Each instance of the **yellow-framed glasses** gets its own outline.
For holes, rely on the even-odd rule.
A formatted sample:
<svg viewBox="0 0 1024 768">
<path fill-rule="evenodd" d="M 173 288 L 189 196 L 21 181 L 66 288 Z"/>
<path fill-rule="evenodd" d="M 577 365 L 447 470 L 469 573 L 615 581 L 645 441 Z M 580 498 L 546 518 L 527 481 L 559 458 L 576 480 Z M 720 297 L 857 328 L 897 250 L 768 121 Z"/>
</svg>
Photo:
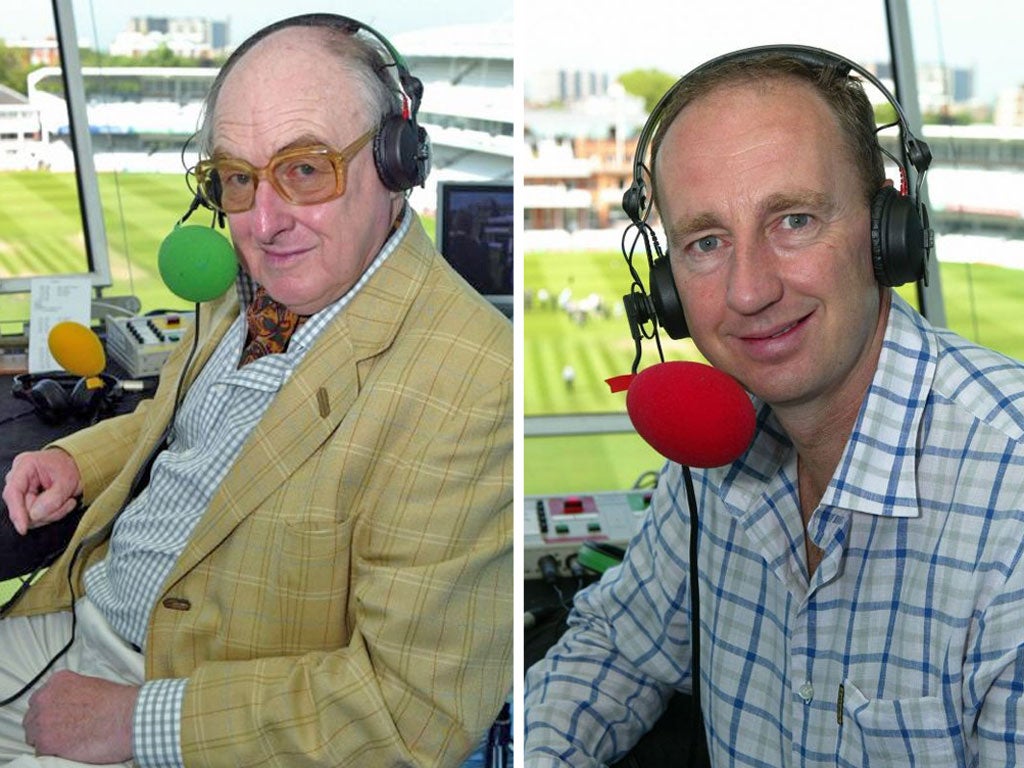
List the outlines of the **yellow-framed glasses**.
<svg viewBox="0 0 1024 768">
<path fill-rule="evenodd" d="M 347 163 L 366 145 L 376 132 L 375 127 L 339 151 L 320 145 L 287 149 L 273 156 L 267 166 L 256 168 L 245 160 L 226 156 L 217 156 L 201 161 L 192 169 L 197 189 L 207 203 L 225 213 L 240 213 L 253 208 L 257 186 L 260 180 L 267 179 L 283 200 L 296 205 L 310 205 L 324 202 L 342 196 L 345 192 Z"/>
</svg>

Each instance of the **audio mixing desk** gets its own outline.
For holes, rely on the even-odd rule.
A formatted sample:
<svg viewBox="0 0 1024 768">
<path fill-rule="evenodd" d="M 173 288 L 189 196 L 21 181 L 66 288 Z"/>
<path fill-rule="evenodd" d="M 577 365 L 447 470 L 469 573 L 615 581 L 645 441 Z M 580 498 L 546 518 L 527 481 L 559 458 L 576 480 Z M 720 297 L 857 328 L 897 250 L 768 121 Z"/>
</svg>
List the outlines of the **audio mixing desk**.
<svg viewBox="0 0 1024 768">
<path fill-rule="evenodd" d="M 587 542 L 614 545 L 624 548 L 640 527 L 650 502 L 652 489 L 620 492 L 600 492 L 585 494 L 525 496 L 524 508 L 524 579 L 542 579 L 539 561 L 546 556 L 553 558 L 560 576 L 572 575 L 568 564 L 577 556 L 580 546 Z"/>
<path fill-rule="evenodd" d="M 107 334 L 107 353 L 134 378 L 158 375 L 161 367 L 194 320 L 194 312 L 170 312 L 155 315 L 126 318 L 114 318 L 108 321 Z"/>
</svg>

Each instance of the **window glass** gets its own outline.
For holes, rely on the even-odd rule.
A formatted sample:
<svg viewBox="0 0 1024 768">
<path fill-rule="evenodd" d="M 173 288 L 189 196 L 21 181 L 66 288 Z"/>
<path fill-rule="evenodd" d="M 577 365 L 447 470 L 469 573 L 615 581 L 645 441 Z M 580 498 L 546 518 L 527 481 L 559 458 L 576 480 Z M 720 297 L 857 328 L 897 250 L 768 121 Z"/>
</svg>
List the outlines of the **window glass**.
<svg viewBox="0 0 1024 768">
<path fill-rule="evenodd" d="M 1019 32 L 1024 26 L 1024 10 L 1010 2 L 973 3 L 962 0 L 938 0 L 932 3 L 908 3 L 910 33 L 913 42 L 924 134 L 934 157 L 928 176 L 929 211 L 937 236 L 936 255 L 942 265 L 941 285 L 948 326 L 964 336 L 1020 359 L 1024 359 L 1024 325 L 1018 320 L 1024 296 L 1024 60 L 1019 53 Z"/>
<path fill-rule="evenodd" d="M 434 145 L 434 167 L 426 187 L 410 193 L 410 202 L 422 215 L 429 235 L 433 230 L 435 183 L 441 179 L 511 182 L 513 153 L 512 0 L 483 4 L 449 0 L 445 3 L 383 8 L 370 0 L 282 3 L 265 0 L 226 0 L 215 7 L 202 0 L 119 2 L 112 0 L 59 0 L 71 9 L 77 29 L 93 157 L 98 179 L 98 206 L 104 223 L 112 283 L 103 296 L 135 295 L 144 312 L 188 308 L 161 283 L 156 265 L 160 243 L 187 210 L 193 198 L 184 171 L 199 159 L 195 143 L 189 141 L 197 127 L 202 99 L 228 52 L 256 29 L 286 16 L 308 12 L 331 12 L 353 17 L 383 33 L 427 86 L 419 120 L 427 127 Z M 72 257 L 83 261 L 82 226 L 77 217 L 73 160 L 64 174 L 35 170 L 26 185 L 33 190 L 4 195 L 0 220 L 0 281 L 8 269 L 25 270 L 10 254 L 9 238 L 23 229 L 32 254 L 45 253 L 38 268 L 63 273 Z M 51 3 L 29 3 L 19 17 L 0 20 L 0 40 L 54 39 L 54 22 L 38 17 Z M 38 73 L 38 100 L 59 106 L 64 102 L 57 61 L 53 71 Z M 28 317 L 27 300 L 18 305 L 3 297 L 0 316 Z M 57 210 L 66 211 L 67 232 L 35 222 Z M 68 118 L 62 117 L 53 131 L 35 131 L 43 145 L 58 143 Z M 56 199 L 36 203 L 35 187 L 56 185 Z M 188 223 L 210 224 L 213 215 L 201 208 Z M 6 128 L 0 132 L 0 146 L 14 142 Z M 23 88 L 28 72 L 12 75 Z M 61 261 L 48 261 L 53 252 L 61 253 Z M 9 175 L 0 169 L 0 182 Z"/>
<path fill-rule="evenodd" d="M 23 30 L 7 29 L 7 21 L 0 22 L 0 202 L 0 331 L 20 334 L 22 321 L 28 318 L 27 278 L 91 272 L 83 225 L 83 219 L 76 179 L 77 160 L 69 128 L 68 111 L 60 78 L 39 77 L 38 72 L 60 72 L 61 54 L 51 3 L 39 3 L 37 23 Z"/>
</svg>

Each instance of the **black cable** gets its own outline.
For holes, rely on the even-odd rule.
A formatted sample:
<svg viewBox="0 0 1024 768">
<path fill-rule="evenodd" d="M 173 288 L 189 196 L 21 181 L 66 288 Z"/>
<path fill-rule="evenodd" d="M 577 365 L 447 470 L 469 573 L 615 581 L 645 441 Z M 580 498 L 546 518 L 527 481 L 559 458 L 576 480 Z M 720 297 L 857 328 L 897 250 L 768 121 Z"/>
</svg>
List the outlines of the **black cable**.
<svg viewBox="0 0 1024 768">
<path fill-rule="evenodd" d="M 20 689 L 10 696 L 0 701 L 0 707 L 7 706 L 20 698 L 46 675 L 58 660 L 64 656 L 71 648 L 75 638 L 77 623 L 77 617 L 74 605 L 75 599 L 74 595 L 73 576 L 74 566 L 84 547 L 89 543 L 90 548 L 99 542 L 95 535 L 80 541 L 73 555 L 68 570 L 68 582 L 72 597 L 71 612 L 71 637 L 61 650 L 57 652 L 37 674 Z M 13 606 L 27 591 L 29 587 L 33 582 L 29 579 L 23 583 L 13 598 L 3 607 L 6 609 Z"/>
<path fill-rule="evenodd" d="M 624 259 L 632 277 L 629 294 L 623 297 L 626 313 L 635 347 L 635 354 L 631 369 L 632 374 L 637 373 L 642 355 L 642 339 L 654 339 L 660 361 L 664 362 L 664 355 L 658 328 L 658 321 L 653 303 L 644 287 L 642 279 L 633 263 L 633 259 L 639 242 L 643 240 L 649 272 L 653 267 L 655 256 L 662 259 L 662 252 L 655 233 L 644 221 L 627 227 L 623 234 L 620 245 Z M 631 245 L 626 246 L 630 231 L 636 229 Z"/>
<path fill-rule="evenodd" d="M 6 417 L 0 421 L 0 426 L 10 423 L 14 421 L 19 420 L 34 413 L 36 409 L 31 409 L 12 416 Z"/>
<path fill-rule="evenodd" d="M 640 474 L 634 482 L 632 488 L 632 489 L 637 490 L 649 488 L 656 488 L 658 480 L 660 476 L 660 472 L 655 470 L 647 470 Z"/>
<path fill-rule="evenodd" d="M 690 749 L 690 765 L 700 765 L 693 751 L 706 742 L 702 712 L 700 689 L 700 619 L 698 555 L 698 513 L 691 471 L 688 466 L 682 465 L 683 474 L 690 514 L 689 561 L 690 576 L 691 640 L 692 715 Z"/>
<path fill-rule="evenodd" d="M 67 573 L 68 585 L 71 596 L 71 633 L 68 641 L 31 680 L 15 693 L 0 701 L 0 707 L 7 706 L 20 698 L 39 682 L 70 649 L 75 641 L 77 625 L 76 600 L 74 584 L 74 568 L 83 551 L 90 550 L 103 541 L 110 535 L 117 520 L 127 507 L 142 491 L 148 483 L 152 466 L 160 452 L 166 448 L 178 412 L 183 385 L 198 347 L 200 308 L 197 302 L 195 309 L 193 343 L 178 380 L 174 398 L 174 405 L 167 427 L 141 465 L 133 480 L 125 499 L 117 513 L 101 528 L 79 542 L 72 556 Z M 30 577 L 24 581 L 12 598 L 0 608 L 0 617 L 15 606 L 29 589 L 41 567 L 36 569 Z M 57 559 L 60 553 L 52 555 L 51 562 Z"/>
</svg>

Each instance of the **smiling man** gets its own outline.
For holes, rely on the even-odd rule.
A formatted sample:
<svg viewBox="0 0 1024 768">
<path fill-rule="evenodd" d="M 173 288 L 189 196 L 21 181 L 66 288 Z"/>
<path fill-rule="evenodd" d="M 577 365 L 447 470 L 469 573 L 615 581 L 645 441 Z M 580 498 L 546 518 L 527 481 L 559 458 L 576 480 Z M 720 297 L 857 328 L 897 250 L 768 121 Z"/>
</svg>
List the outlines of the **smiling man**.
<svg viewBox="0 0 1024 768">
<path fill-rule="evenodd" d="M 1024 365 L 933 327 L 890 288 L 884 229 L 899 195 L 886 180 L 871 107 L 851 68 L 828 52 L 740 52 L 703 66 L 679 82 L 661 107 L 652 147 L 654 198 L 669 242 L 670 275 L 691 337 L 710 362 L 735 377 L 751 393 L 758 427 L 746 453 L 727 466 L 693 471 L 698 520 L 689 511 L 682 467 L 666 464 L 644 525 L 620 566 L 577 597 L 566 635 L 527 675 L 525 764 L 531 768 L 610 764 L 654 725 L 673 692 L 699 690 L 710 763 L 715 766 L 1011 765 L 1024 760 L 1024 635 L 1019 628 L 1024 595 L 1024 483 Z M 692 669 L 691 589 L 699 590 L 700 669 Z M 920 270 L 924 262 L 920 229 L 904 242 Z M 686 546 L 696 532 L 696 563 Z"/>
<path fill-rule="evenodd" d="M 0 763 L 30 766 L 108 763 L 169 766 L 458 766 L 497 716 L 512 681 L 512 342 L 509 322 L 452 271 L 432 246 L 403 192 L 423 180 L 428 146 L 409 112 L 405 88 L 413 84 L 382 37 L 352 19 L 318 14 L 290 19 L 256 33 L 227 62 L 211 89 L 200 139 L 206 156 L 194 170 L 202 200 L 227 216 L 240 265 L 237 290 L 200 308 L 196 360 L 188 364 L 189 339 L 166 364 L 157 395 L 134 413 L 105 422 L 15 461 L 2 495 L 18 530 L 46 524 L 66 513 L 78 494 L 89 507 L 67 552 L 0 623 L 0 699 L 15 699 L 0 708 Z M 20 698 L 13 695 L 54 659 L 54 668 Z"/>
</svg>

